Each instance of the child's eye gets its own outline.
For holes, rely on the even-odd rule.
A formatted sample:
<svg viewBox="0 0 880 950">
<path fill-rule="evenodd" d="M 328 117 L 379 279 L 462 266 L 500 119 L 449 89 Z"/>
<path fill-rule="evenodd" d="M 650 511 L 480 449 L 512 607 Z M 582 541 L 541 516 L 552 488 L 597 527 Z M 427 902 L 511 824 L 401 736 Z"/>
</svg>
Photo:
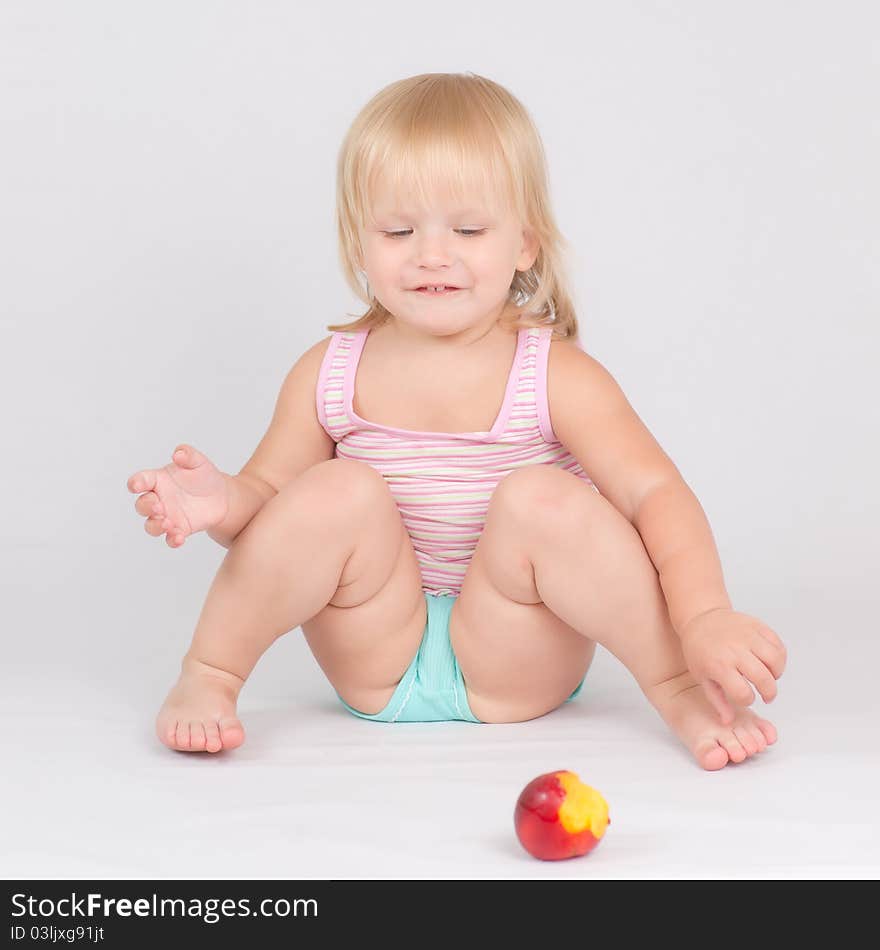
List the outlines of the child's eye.
<svg viewBox="0 0 880 950">
<path fill-rule="evenodd" d="M 465 237 L 472 237 L 484 233 L 485 229 L 457 229 L 460 234 Z M 408 236 L 412 231 L 408 229 L 406 230 L 392 232 L 388 231 L 382 232 L 388 237 L 395 238 Z"/>
</svg>

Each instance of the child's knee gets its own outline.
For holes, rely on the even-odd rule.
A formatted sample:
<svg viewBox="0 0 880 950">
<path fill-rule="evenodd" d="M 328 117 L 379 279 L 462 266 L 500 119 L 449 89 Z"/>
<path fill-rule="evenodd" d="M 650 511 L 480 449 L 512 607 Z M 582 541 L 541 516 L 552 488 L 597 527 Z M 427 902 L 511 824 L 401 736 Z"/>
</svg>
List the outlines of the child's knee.
<svg viewBox="0 0 880 950">
<path fill-rule="evenodd" d="M 357 527 L 370 515 L 385 516 L 398 509 L 381 475 L 368 464 L 355 461 L 332 459 L 314 466 L 286 485 L 262 507 L 249 527 L 252 535 L 259 535 L 264 542 L 271 539 L 286 543 L 294 535 L 301 539 L 305 535 L 312 535 L 317 544 L 341 539 L 349 529 Z"/>
</svg>

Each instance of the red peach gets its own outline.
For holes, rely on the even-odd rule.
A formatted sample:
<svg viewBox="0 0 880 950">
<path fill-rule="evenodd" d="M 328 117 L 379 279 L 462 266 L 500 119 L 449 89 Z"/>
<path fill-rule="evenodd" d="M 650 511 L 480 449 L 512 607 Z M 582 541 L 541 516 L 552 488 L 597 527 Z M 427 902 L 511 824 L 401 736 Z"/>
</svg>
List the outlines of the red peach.
<svg viewBox="0 0 880 950">
<path fill-rule="evenodd" d="M 517 800 L 514 817 L 515 831 L 520 842 L 531 855 L 542 860 L 557 860 L 584 855 L 597 846 L 610 822 L 607 803 L 599 792 L 581 782 L 575 772 L 560 770 L 538 776 L 526 785 Z"/>
</svg>

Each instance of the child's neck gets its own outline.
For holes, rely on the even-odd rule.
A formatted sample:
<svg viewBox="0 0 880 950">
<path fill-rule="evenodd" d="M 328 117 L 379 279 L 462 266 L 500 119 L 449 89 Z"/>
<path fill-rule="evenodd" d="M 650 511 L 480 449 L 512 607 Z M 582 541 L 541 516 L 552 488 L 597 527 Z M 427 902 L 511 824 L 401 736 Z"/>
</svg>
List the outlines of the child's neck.
<svg viewBox="0 0 880 950">
<path fill-rule="evenodd" d="M 462 348 L 476 347 L 498 332 L 497 316 L 493 315 L 472 325 L 449 332 L 433 332 L 406 324 L 393 316 L 386 324 L 388 337 L 396 342 L 409 348 L 427 351 L 450 351 Z"/>
</svg>

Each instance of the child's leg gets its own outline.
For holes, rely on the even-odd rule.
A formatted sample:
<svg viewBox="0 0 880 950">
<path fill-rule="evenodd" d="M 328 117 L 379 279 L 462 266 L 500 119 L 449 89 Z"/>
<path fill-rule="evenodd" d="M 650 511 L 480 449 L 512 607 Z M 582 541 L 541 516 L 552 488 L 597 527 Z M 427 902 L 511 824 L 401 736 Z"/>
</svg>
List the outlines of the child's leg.
<svg viewBox="0 0 880 950">
<path fill-rule="evenodd" d="M 776 740 L 775 728 L 748 709 L 740 709 L 734 722 L 724 727 L 687 668 L 678 637 L 672 627 L 658 576 L 635 527 L 608 502 L 576 477 L 553 466 L 529 466 L 502 480 L 491 499 L 486 523 L 451 617 L 450 634 L 475 716 L 487 721 L 511 721 L 538 716 L 560 704 L 589 661 L 582 639 L 599 642 L 628 668 L 651 703 L 705 769 L 721 768 L 728 760 L 741 761 Z"/>
<path fill-rule="evenodd" d="M 426 611 L 417 559 L 395 503 L 380 474 L 364 463 L 334 459 L 307 470 L 263 506 L 230 546 L 210 588 L 177 684 L 173 687 L 157 718 L 157 735 L 168 747 L 188 751 L 215 751 L 240 745 L 245 735 L 236 714 L 236 700 L 241 687 L 263 653 L 281 634 L 331 613 L 345 617 L 343 637 L 338 624 L 324 623 L 330 634 L 310 636 L 310 644 L 333 686 L 348 701 L 368 705 L 389 696 L 419 648 Z"/>
</svg>

